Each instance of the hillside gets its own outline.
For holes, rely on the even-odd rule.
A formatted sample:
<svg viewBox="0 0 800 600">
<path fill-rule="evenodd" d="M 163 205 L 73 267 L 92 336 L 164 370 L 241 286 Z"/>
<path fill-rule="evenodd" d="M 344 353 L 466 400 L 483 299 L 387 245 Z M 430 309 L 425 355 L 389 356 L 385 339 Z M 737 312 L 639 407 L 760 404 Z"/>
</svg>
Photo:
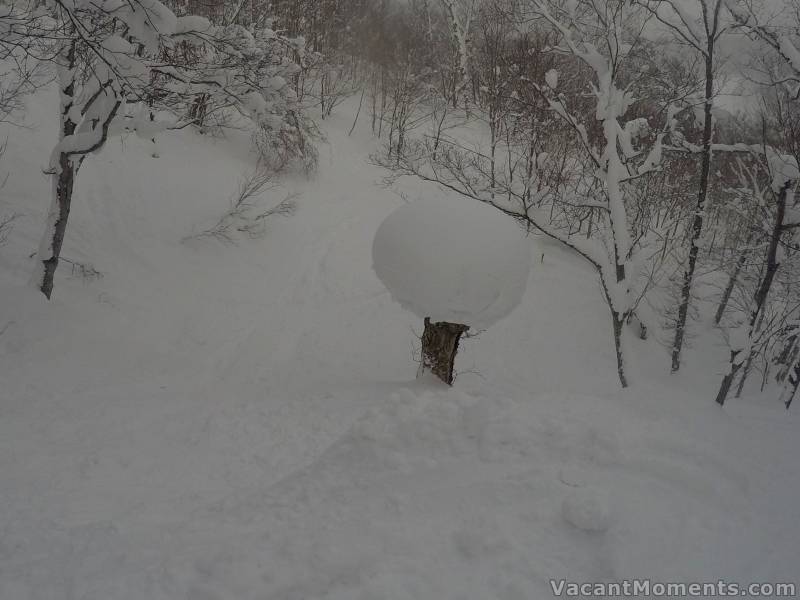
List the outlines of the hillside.
<svg viewBox="0 0 800 600">
<path fill-rule="evenodd" d="M 668 376 L 666 350 L 655 341 L 636 341 L 632 388 L 619 391 L 609 321 L 595 274 L 581 259 L 545 240 L 530 236 L 534 265 L 521 306 L 497 325 L 465 341 L 454 388 L 415 378 L 414 352 L 422 322 L 393 302 L 372 270 L 370 248 L 379 222 L 406 199 L 445 192 L 405 179 L 398 190 L 381 186 L 383 171 L 367 161 L 375 145 L 364 122 L 348 137 L 356 104 L 345 104 L 327 121 L 316 175 L 285 177 L 269 198 L 298 193 L 296 215 L 270 218 L 265 236 L 228 246 L 209 239 L 183 240 L 219 217 L 241 173 L 253 164 L 245 132 L 214 139 L 185 129 L 160 138 L 158 159 L 138 138 L 115 140 L 81 169 L 63 256 L 97 270 L 88 277 L 62 263 L 51 302 L 27 285 L 51 184 L 42 172 L 57 130 L 54 96 L 48 92 L 31 97 L 25 129 L 2 129 L 9 143 L 0 165 L 2 211 L 22 213 L 0 255 L 0 596 L 12 600 L 257 600 L 520 600 L 552 597 L 549 579 L 766 582 L 795 580 L 800 480 L 798 417 L 776 401 L 744 397 L 721 408 L 712 402 L 726 356 L 712 328 L 701 329 L 679 375 Z"/>
</svg>

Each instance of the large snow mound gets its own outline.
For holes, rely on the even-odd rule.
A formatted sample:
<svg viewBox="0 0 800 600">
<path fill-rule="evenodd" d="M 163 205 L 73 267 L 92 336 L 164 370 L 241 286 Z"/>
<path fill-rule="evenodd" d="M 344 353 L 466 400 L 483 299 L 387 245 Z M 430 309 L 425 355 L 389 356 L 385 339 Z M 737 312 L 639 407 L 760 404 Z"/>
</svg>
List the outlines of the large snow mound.
<svg viewBox="0 0 800 600">
<path fill-rule="evenodd" d="M 376 232 L 372 249 L 374 270 L 396 301 L 421 318 L 429 317 L 435 322 L 442 321 L 465 324 L 475 328 L 485 328 L 507 315 L 517 306 L 526 288 L 530 266 L 530 244 L 524 233 L 512 219 L 495 208 L 473 200 L 458 198 L 418 199 L 397 209 L 385 219 Z"/>
</svg>

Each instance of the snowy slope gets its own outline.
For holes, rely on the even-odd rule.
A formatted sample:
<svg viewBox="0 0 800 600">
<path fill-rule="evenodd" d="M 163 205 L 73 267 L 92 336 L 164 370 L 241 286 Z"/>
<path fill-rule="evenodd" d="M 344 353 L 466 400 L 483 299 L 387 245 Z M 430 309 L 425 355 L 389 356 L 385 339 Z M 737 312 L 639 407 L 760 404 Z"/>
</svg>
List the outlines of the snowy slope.
<svg viewBox="0 0 800 600">
<path fill-rule="evenodd" d="M 724 360 L 709 331 L 697 344 L 681 377 L 667 377 L 665 352 L 652 342 L 638 342 L 634 387 L 622 394 L 616 383 L 609 322 L 593 274 L 579 259 L 546 242 L 531 238 L 535 258 L 526 295 L 516 312 L 465 344 L 455 389 L 413 379 L 415 340 L 423 324 L 395 304 L 371 270 L 371 240 L 381 220 L 404 200 L 378 184 L 383 173 L 365 162 L 372 143 L 365 124 L 347 137 L 353 114 L 346 105 L 329 121 L 317 176 L 284 180 L 285 190 L 301 193 L 296 216 L 271 221 L 266 237 L 227 247 L 211 241 L 180 241 L 219 216 L 238 177 L 251 161 L 245 134 L 215 141 L 184 130 L 162 140 L 158 160 L 136 138 L 114 142 L 81 170 L 64 256 L 92 264 L 104 277 L 86 282 L 62 264 L 52 303 L 24 287 L 48 197 L 48 180 L 41 174 L 55 131 L 52 96 L 32 98 L 30 131 L 14 131 L 0 169 L 11 173 L 0 208 L 24 213 L 0 256 L 0 432 L 0 598 L 14 600 L 78 599 L 307 600 L 502 600 L 551 598 L 549 578 L 588 581 L 651 577 L 660 581 L 795 580 L 800 481 L 798 419 L 772 404 L 743 399 L 720 410 L 710 399 Z M 402 191 L 410 198 L 443 192 L 406 181 Z"/>
</svg>

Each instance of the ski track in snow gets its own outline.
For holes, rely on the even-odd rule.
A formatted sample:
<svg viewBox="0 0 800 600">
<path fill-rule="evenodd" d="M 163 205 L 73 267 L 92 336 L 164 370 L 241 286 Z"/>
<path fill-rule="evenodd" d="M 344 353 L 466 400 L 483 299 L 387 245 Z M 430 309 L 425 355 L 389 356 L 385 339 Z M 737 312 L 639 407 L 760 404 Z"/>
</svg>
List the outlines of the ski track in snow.
<svg viewBox="0 0 800 600">
<path fill-rule="evenodd" d="M 180 243 L 189 225 L 214 222 L 244 165 L 241 139 L 212 142 L 186 132 L 164 140 L 157 165 L 134 142 L 91 159 L 82 170 L 65 255 L 92 261 L 105 277 L 83 284 L 62 266 L 53 304 L 13 287 L 3 278 L 12 325 L 0 342 L 0 598 L 12 600 L 266 600 L 517 600 L 550 597 L 549 577 L 583 581 L 652 577 L 662 581 L 791 579 L 798 526 L 794 505 L 800 482 L 796 459 L 796 419 L 781 412 L 734 403 L 723 412 L 712 406 L 699 374 L 717 367 L 707 360 L 683 380 L 646 378 L 632 391 L 616 391 L 610 334 L 596 280 L 579 259 L 539 240 L 528 292 L 516 313 L 465 344 L 457 366 L 465 371 L 452 391 L 414 377 L 412 329 L 422 325 L 392 302 L 371 270 L 370 248 L 377 225 L 403 199 L 377 185 L 382 171 L 365 164 L 369 137 L 348 138 L 349 114 L 326 123 L 330 143 L 321 147 L 320 173 L 310 180 L 292 178 L 283 185 L 301 193 L 297 215 L 271 221 L 265 238 L 229 248 L 209 240 Z M 31 174 L 30 183 L 9 191 L 30 202 L 48 186 Z M 442 192 L 405 183 L 408 196 Z M 22 247 L 36 235 L 20 230 L 12 240 Z M 667 361 L 656 349 L 653 361 Z"/>
</svg>

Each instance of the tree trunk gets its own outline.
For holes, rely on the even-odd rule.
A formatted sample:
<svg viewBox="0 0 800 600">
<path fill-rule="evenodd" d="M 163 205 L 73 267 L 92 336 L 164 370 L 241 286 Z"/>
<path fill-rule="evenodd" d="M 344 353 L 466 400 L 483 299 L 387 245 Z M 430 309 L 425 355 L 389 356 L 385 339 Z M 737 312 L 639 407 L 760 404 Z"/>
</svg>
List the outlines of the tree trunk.
<svg viewBox="0 0 800 600">
<path fill-rule="evenodd" d="M 422 361 L 420 367 L 420 374 L 429 368 L 439 379 L 451 386 L 454 379 L 454 362 L 461 336 L 469 329 L 467 325 L 444 322 L 431 323 L 430 318 L 425 318 L 425 325 L 422 337 Z"/>
<path fill-rule="evenodd" d="M 714 65 L 713 61 L 714 41 L 710 35 L 705 58 L 705 91 L 704 114 L 703 147 L 699 189 L 697 202 L 692 227 L 692 232 L 688 262 L 684 275 L 674 341 L 672 347 L 672 362 L 671 369 L 673 373 L 679 370 L 691 295 L 691 290 L 699 252 L 699 244 L 703 229 L 705 208 L 709 188 L 712 153 L 713 119 L 712 111 L 713 99 Z"/>
<path fill-rule="evenodd" d="M 716 401 L 720 406 L 723 406 L 728 395 L 733 381 L 742 364 L 736 361 L 738 355 L 741 351 L 731 351 L 731 356 L 729 365 L 729 372 L 724 376 L 717 394 Z"/>
<path fill-rule="evenodd" d="M 75 167 L 67 155 L 61 154 L 59 160 L 60 172 L 53 175 L 54 181 L 54 195 L 48 219 L 48 228 L 42 242 L 47 244 L 43 252 L 41 248 L 37 258 L 41 261 L 39 284 L 39 288 L 47 298 L 51 298 L 54 282 L 54 277 L 58 264 L 69 216 L 75 176 Z"/>
<path fill-rule="evenodd" d="M 735 398 L 740 398 L 743 392 L 744 387 L 752 367 L 753 361 L 756 356 L 755 352 L 751 350 L 746 361 L 745 365 L 738 383 L 737 388 L 735 394 Z"/>
<path fill-rule="evenodd" d="M 798 336 L 795 335 L 790 337 L 775 363 L 781 366 L 780 367 L 776 376 L 776 381 L 781 384 L 789 374 L 792 366 L 800 351 L 800 346 L 798 346 Z"/>
<path fill-rule="evenodd" d="M 756 353 L 755 349 L 751 349 L 746 360 L 740 376 L 734 397 L 738 399 L 741 397 L 747 379 L 751 371 L 754 359 L 756 358 Z M 757 324 L 751 328 L 751 336 L 754 338 L 761 328 L 761 323 L 763 320 L 763 313 L 761 313 Z"/>
<path fill-rule="evenodd" d="M 775 276 L 780 266 L 778 259 L 778 249 L 784 229 L 784 222 L 788 192 L 794 182 L 785 182 L 779 191 L 777 205 L 777 212 L 766 256 L 766 270 L 755 296 L 755 306 L 751 318 L 751 337 L 761 329 L 767 299 Z M 737 398 L 741 397 L 746 380 L 750 372 L 755 353 L 752 349 L 745 365 L 735 396 Z"/>
<path fill-rule="evenodd" d="M 628 384 L 625 369 L 624 351 L 622 345 L 622 341 L 624 318 L 616 311 L 611 309 L 612 319 L 617 367 L 619 380 L 622 388 L 627 388 Z"/>
<path fill-rule="evenodd" d="M 70 210 L 75 177 L 78 166 L 67 153 L 59 153 L 57 170 L 52 176 L 52 188 L 51 203 L 47 217 L 45 230 L 41 240 L 36 259 L 37 265 L 33 274 L 32 282 L 50 300 L 54 283 L 54 275 L 57 268 L 62 247 Z M 60 94 L 61 105 L 59 141 L 75 133 L 76 125 L 70 114 L 74 101 L 76 75 L 75 71 L 77 42 L 73 40 L 61 49 L 60 56 L 65 60 L 65 64 L 59 66 L 59 78 L 61 83 Z"/>
<path fill-rule="evenodd" d="M 457 108 L 458 96 L 462 95 L 465 111 L 469 112 L 469 105 L 470 95 L 468 87 L 472 81 L 470 66 L 470 48 L 471 44 L 470 33 L 473 6 L 471 2 L 466 8 L 466 12 L 462 21 L 456 9 L 454 0 L 443 0 L 453 46 L 457 53 L 457 79 L 454 92 L 454 108 Z"/>
<path fill-rule="evenodd" d="M 754 296 L 753 305 L 749 321 L 748 335 L 752 340 L 761 326 L 761 319 L 774 278 L 780 266 L 778 258 L 778 250 L 783 230 L 787 196 L 793 182 L 787 181 L 778 192 L 776 215 L 765 259 L 765 271 Z M 738 352 L 731 352 L 731 364 L 729 372 L 722 381 L 717 397 L 717 401 L 720 405 L 724 404 L 732 382 L 742 364 L 734 364 Z M 736 398 L 740 397 L 755 356 L 755 350 L 751 348 L 747 357 L 744 370 L 736 392 Z"/>
<path fill-rule="evenodd" d="M 714 322 L 717 326 L 721 321 L 722 317 L 729 301 L 738 279 L 740 273 L 746 261 L 749 251 L 746 247 L 740 254 L 733 272 L 726 287 L 715 315 Z M 749 247 L 750 240 L 749 236 L 746 243 Z"/>
<path fill-rule="evenodd" d="M 756 324 L 763 312 L 775 276 L 780 266 L 778 251 L 784 228 L 784 221 L 788 191 L 793 182 L 788 182 L 781 187 L 778 195 L 775 221 L 771 235 L 765 261 L 766 269 L 764 276 L 760 283 L 754 298 L 754 306 L 750 321 L 752 329 L 757 329 Z"/>
<path fill-rule="evenodd" d="M 800 361 L 798 361 L 794 367 L 789 378 L 789 384 L 788 393 L 785 402 L 786 409 L 789 409 L 800 387 Z"/>
</svg>

